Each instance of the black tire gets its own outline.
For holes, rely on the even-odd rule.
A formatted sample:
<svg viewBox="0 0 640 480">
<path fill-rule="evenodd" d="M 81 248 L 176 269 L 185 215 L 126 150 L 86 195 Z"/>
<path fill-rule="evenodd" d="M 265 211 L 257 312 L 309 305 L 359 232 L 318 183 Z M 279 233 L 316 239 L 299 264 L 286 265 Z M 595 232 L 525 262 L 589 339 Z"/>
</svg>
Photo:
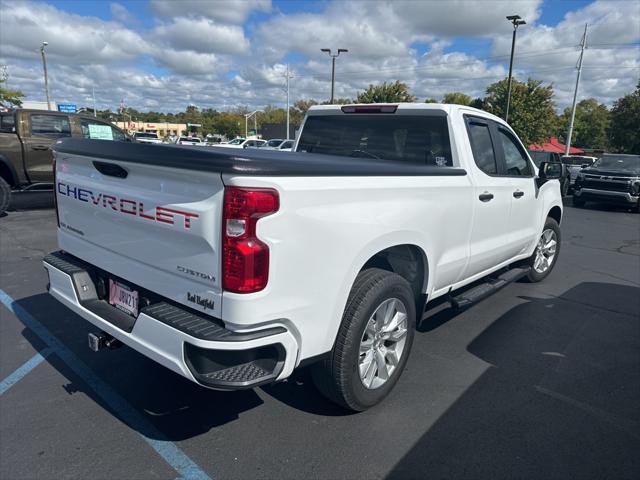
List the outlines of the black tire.
<svg viewBox="0 0 640 480">
<path fill-rule="evenodd" d="M 11 188 L 9 184 L 0 176 L 0 216 L 4 215 L 9 206 L 11 197 Z"/>
<path fill-rule="evenodd" d="M 539 272 L 534 269 L 534 264 L 536 257 L 536 250 L 530 258 L 525 261 L 525 266 L 529 266 L 530 270 L 528 274 L 524 279 L 526 281 L 530 283 L 536 283 L 541 281 L 549 275 L 557 262 L 560 253 L 561 245 L 561 232 L 558 224 L 555 219 L 548 217 L 547 218 L 541 234 L 548 229 L 552 229 L 556 236 L 556 247 L 555 254 L 551 263 L 547 269 L 543 272 Z"/>
<path fill-rule="evenodd" d="M 574 194 L 572 198 L 572 202 L 574 207 L 581 208 L 585 206 L 585 200 Z"/>
<path fill-rule="evenodd" d="M 408 282 L 397 274 L 372 267 L 359 273 L 350 292 L 334 346 L 329 356 L 312 367 L 312 376 L 319 391 L 330 400 L 347 409 L 355 411 L 363 411 L 377 404 L 385 398 L 397 382 L 406 364 L 415 333 L 416 312 L 414 295 Z M 407 312 L 407 327 L 406 340 L 398 364 L 386 381 L 377 388 L 369 389 L 365 387 L 359 373 L 360 345 L 366 327 L 375 310 L 385 301 L 394 298 L 400 300 Z"/>
</svg>

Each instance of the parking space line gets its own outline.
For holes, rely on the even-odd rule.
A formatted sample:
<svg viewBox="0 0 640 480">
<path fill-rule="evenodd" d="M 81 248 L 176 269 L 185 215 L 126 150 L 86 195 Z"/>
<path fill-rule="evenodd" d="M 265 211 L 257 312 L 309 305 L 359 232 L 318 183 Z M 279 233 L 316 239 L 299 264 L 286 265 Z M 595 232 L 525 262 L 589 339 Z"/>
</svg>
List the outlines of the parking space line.
<svg viewBox="0 0 640 480">
<path fill-rule="evenodd" d="M 51 352 L 51 348 L 47 347 L 40 352 L 36 353 L 33 357 L 0 382 L 0 395 L 4 394 L 9 389 L 41 363 Z"/>
<path fill-rule="evenodd" d="M 79 358 L 44 326 L 22 307 L 13 300 L 7 293 L 0 289 L 0 302 L 15 315 L 22 323 L 39 337 L 50 349 L 50 353 L 54 353 L 97 394 L 117 415 L 122 421 L 133 429 L 185 480 L 211 480 L 211 478 L 177 446 L 169 440 L 152 424 L 111 387 L 101 379 Z"/>
</svg>

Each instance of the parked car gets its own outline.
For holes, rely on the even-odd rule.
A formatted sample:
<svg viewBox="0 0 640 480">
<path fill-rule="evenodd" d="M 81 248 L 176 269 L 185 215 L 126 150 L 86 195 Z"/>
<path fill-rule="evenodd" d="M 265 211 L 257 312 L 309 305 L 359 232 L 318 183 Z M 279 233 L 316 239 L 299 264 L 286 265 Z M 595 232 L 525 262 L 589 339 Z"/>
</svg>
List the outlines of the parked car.
<svg viewBox="0 0 640 480">
<path fill-rule="evenodd" d="M 622 205 L 632 209 L 636 213 L 640 212 L 640 155 L 612 154 L 604 154 L 602 158 L 595 161 L 592 165 L 580 170 L 577 174 L 574 189 L 573 204 L 578 207 L 584 207 L 587 201 L 595 201 Z"/>
<path fill-rule="evenodd" d="M 291 151 L 291 150 L 295 142 L 296 141 L 292 140 L 272 139 L 274 140 L 270 140 L 264 145 L 260 148 L 274 150 L 287 151 Z"/>
<path fill-rule="evenodd" d="M 164 142 L 159 138 L 157 133 L 153 132 L 135 132 L 133 135 L 134 140 L 139 143 L 160 144 Z"/>
<path fill-rule="evenodd" d="M 562 163 L 567 166 L 566 167 L 569 171 L 570 184 L 570 188 L 573 188 L 578 172 L 582 169 L 592 165 L 597 159 L 596 157 L 588 156 L 570 155 L 572 156 L 562 156 L 561 159 Z"/>
<path fill-rule="evenodd" d="M 542 162 L 555 163 L 562 163 L 560 155 L 555 152 L 538 151 L 534 150 L 528 150 L 529 155 L 536 166 L 539 167 Z M 560 181 L 561 191 L 563 197 L 568 195 L 570 190 L 570 172 L 567 167 L 563 167 Z"/>
<path fill-rule="evenodd" d="M 269 139 L 261 148 L 276 149 L 283 141 L 284 143 L 284 139 Z"/>
<path fill-rule="evenodd" d="M 241 139 L 235 139 L 228 143 L 221 143 L 218 147 L 231 148 L 258 148 L 262 147 L 267 143 L 265 140 L 257 139 L 244 139 L 241 141 L 235 141 Z"/>
<path fill-rule="evenodd" d="M 223 142 L 220 143 L 221 146 L 228 145 L 237 145 L 241 143 L 246 139 L 242 137 L 237 137 L 229 141 Z"/>
<path fill-rule="evenodd" d="M 183 145 L 199 146 L 203 146 L 207 144 L 203 143 L 201 139 L 197 137 L 192 137 L 180 136 L 176 142 L 176 144 Z"/>
<path fill-rule="evenodd" d="M 10 112 L 0 112 L 0 216 L 8 207 L 12 193 L 30 190 L 53 190 L 53 172 L 52 163 L 53 159 L 50 147 L 57 139 L 68 137 L 124 141 L 130 141 L 129 137 L 120 129 L 105 121 L 100 120 L 92 116 L 43 110 L 18 109 Z"/>
<path fill-rule="evenodd" d="M 58 239 L 60 250 L 44 257 L 51 295 L 99 329 L 88 337 L 94 351 L 120 341 L 201 386 L 226 390 L 249 388 L 288 378 L 297 367 L 312 364 L 313 377 L 321 392 L 343 407 L 358 411 L 374 406 L 388 394 L 403 372 L 425 303 L 442 296 L 460 310 L 519 278 L 540 282 L 552 271 L 560 252 L 562 208 L 559 163 L 543 163 L 536 169 L 514 131 L 500 118 L 464 105 L 412 104 L 315 106 L 307 112 L 294 154 L 248 149 L 241 157 L 222 148 L 190 149 L 120 144 L 68 139 L 56 144 Z"/>
</svg>

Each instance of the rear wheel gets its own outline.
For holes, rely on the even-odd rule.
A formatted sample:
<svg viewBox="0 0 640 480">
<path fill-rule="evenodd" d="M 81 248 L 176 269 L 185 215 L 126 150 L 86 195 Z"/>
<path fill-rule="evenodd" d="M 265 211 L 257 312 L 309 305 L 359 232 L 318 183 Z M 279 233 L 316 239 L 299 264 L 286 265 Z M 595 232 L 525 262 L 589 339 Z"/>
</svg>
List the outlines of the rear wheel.
<svg viewBox="0 0 640 480">
<path fill-rule="evenodd" d="M 527 260 L 526 264 L 530 267 L 530 271 L 526 278 L 530 282 L 534 283 L 543 280 L 552 270 L 557 260 L 560 251 L 561 235 L 558 223 L 552 217 L 547 217 L 543 230 L 532 256 Z"/>
<path fill-rule="evenodd" d="M 4 215 L 9 206 L 11 197 L 11 188 L 9 184 L 0 176 L 0 216 Z"/>
<path fill-rule="evenodd" d="M 312 372 L 315 384 L 323 395 L 345 408 L 356 411 L 362 411 L 380 402 L 391 390 L 398 380 L 406 364 L 413 340 L 416 313 L 413 293 L 408 282 L 398 275 L 388 271 L 372 268 L 359 273 L 350 293 L 335 344 L 328 358 L 314 365 Z"/>
</svg>

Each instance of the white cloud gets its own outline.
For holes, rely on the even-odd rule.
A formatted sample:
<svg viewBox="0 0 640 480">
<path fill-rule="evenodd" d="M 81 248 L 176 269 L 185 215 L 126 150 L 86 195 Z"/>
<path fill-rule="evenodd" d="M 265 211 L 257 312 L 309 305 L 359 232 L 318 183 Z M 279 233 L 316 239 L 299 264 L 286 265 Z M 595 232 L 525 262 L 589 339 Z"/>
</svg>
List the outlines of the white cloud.
<svg viewBox="0 0 640 480">
<path fill-rule="evenodd" d="M 114 20 L 124 24 L 134 24 L 138 23 L 137 19 L 133 16 L 125 6 L 119 3 L 111 3 L 110 6 L 111 15 Z"/>
<path fill-rule="evenodd" d="M 221 25 L 204 18 L 179 18 L 168 24 L 162 24 L 156 27 L 152 34 L 153 38 L 170 47 L 179 50 L 189 50 L 206 53 L 217 53 L 240 54 L 247 53 L 250 46 L 249 42 L 245 37 L 242 27 L 234 25 Z"/>
<path fill-rule="evenodd" d="M 271 7 L 271 0 L 219 0 L 215 1 L 205 0 L 150 0 L 150 6 L 153 12 L 160 16 L 169 17 L 187 16 L 194 17 L 203 17 L 221 21 L 227 23 L 239 24 L 245 21 L 250 14 L 255 11 L 264 12 L 270 11 Z"/>
<path fill-rule="evenodd" d="M 292 62 L 291 102 L 301 98 L 328 99 L 330 92 L 331 60 L 320 48 L 349 48 L 336 62 L 336 96 L 353 98 L 370 84 L 398 80 L 406 82 L 420 101 L 428 97 L 441 98 L 447 92 L 462 91 L 474 97 L 483 95 L 487 85 L 507 76 L 512 27 L 503 16 L 517 12 L 529 22 L 518 31 L 515 65 L 515 78 L 524 79 L 529 75 L 554 85 L 557 105 L 562 109 L 572 101 L 579 40 L 586 21 L 590 26 L 589 47 L 587 51 L 579 98 L 594 97 L 607 104 L 634 89 L 640 70 L 640 49 L 619 44 L 640 41 L 640 3 L 598 1 L 568 13 L 558 25 L 541 25 L 537 19 L 545 5 L 536 0 L 519 2 L 439 1 L 329 1 L 317 4 L 315 13 L 276 13 L 252 17 L 250 24 L 246 23 L 251 14 L 271 11 L 269 1 L 194 2 L 152 1 L 150 11 L 156 16 L 144 25 L 119 3 L 111 4 L 112 20 L 76 15 L 44 3 L 0 1 L 0 64 L 8 64 L 10 87 L 23 89 L 31 100 L 43 99 L 44 95 L 39 49 L 43 40 L 48 41 L 47 56 L 53 99 L 91 105 L 91 87 L 95 87 L 98 108 L 116 109 L 122 97 L 131 107 L 164 111 L 183 110 L 190 102 L 202 108 L 229 108 L 240 105 L 261 108 L 268 104 L 282 106 L 285 100 L 284 83 L 285 60 Z M 460 37 L 468 44 L 491 42 L 491 51 L 476 57 L 455 48 Z"/>
</svg>

